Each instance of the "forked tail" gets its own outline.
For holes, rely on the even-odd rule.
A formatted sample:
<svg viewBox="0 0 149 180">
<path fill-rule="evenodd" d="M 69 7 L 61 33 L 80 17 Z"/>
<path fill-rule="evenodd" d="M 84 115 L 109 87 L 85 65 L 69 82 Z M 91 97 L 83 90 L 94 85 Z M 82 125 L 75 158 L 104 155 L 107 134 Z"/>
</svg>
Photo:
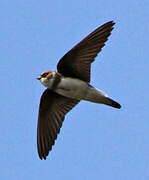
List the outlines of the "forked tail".
<svg viewBox="0 0 149 180">
<path fill-rule="evenodd" d="M 120 109 L 121 107 L 121 105 L 115 101 L 107 97 L 105 97 L 104 99 L 103 97 L 103 102 L 102 103 L 106 105 L 112 106 L 112 107 Z"/>
<path fill-rule="evenodd" d="M 103 92 L 102 91 L 95 88 L 91 86 L 88 90 L 88 92 L 85 97 L 84 100 L 85 100 L 96 103 L 108 105 L 113 107 L 116 108 L 120 109 L 121 107 L 121 105 L 115 101 L 111 99 Z"/>
</svg>

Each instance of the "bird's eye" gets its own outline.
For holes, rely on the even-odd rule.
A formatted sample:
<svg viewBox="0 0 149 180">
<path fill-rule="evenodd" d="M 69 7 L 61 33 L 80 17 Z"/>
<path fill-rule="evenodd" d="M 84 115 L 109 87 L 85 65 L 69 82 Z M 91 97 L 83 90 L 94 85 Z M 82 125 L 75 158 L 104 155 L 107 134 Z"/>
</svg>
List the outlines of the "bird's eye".
<svg viewBox="0 0 149 180">
<path fill-rule="evenodd" d="M 44 73 L 42 76 L 42 77 L 46 77 L 49 73 Z"/>
</svg>

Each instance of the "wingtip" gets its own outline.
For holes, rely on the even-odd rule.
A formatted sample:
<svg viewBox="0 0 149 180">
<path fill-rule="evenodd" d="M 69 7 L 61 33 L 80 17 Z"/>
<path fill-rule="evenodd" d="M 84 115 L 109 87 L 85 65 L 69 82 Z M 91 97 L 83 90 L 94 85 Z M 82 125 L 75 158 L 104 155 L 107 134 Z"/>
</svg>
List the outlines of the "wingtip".
<svg viewBox="0 0 149 180">
<path fill-rule="evenodd" d="M 112 20 L 105 23 L 106 24 L 111 24 L 111 26 L 114 26 L 116 23 Z"/>
<path fill-rule="evenodd" d="M 112 19 L 111 23 L 114 25 L 116 24 Z"/>
<path fill-rule="evenodd" d="M 43 154 L 39 154 L 38 152 L 38 155 L 41 161 L 42 160 L 46 160 L 48 155 Z"/>
</svg>

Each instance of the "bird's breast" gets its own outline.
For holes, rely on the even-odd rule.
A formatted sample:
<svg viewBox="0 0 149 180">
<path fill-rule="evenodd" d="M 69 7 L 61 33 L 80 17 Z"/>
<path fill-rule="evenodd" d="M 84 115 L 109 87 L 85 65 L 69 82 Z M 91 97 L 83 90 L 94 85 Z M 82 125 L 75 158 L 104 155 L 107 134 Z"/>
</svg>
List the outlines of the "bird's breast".
<svg viewBox="0 0 149 180">
<path fill-rule="evenodd" d="M 86 96 L 87 90 L 89 86 L 87 83 L 81 80 L 72 78 L 62 78 L 55 91 L 59 94 L 60 94 L 67 97 L 80 100 L 82 99 Z"/>
</svg>

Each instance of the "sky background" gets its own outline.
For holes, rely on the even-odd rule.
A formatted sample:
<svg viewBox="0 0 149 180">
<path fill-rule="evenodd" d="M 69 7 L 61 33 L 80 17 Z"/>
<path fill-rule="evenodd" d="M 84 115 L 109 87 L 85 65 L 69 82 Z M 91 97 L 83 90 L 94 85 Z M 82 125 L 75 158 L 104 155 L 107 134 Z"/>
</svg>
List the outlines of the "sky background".
<svg viewBox="0 0 149 180">
<path fill-rule="evenodd" d="M 115 0 L 74 0 L 56 0 L 52 1 L 48 0 L 0 0 L 0 85 L 1 83 L 0 94 L 0 176 L 2 180 L 21 180 L 32 179 L 41 180 L 45 179 L 64 180 L 130 180 L 146 180 L 149 176 L 149 94 L 148 96 L 149 86 L 148 80 L 149 72 L 149 0 L 127 0 L 123 1 Z M 56 65 L 60 58 L 77 43 L 96 28 L 105 23 L 112 20 L 116 22 L 113 32 L 105 46 L 92 65 L 92 71 L 91 84 L 104 91 L 112 98 L 119 102 L 123 107 L 119 110 L 106 106 L 86 102 L 82 102 L 71 111 L 66 117 L 55 145 L 49 155 L 46 161 L 38 158 L 36 143 L 36 135 L 38 108 L 41 95 L 45 88 L 36 79 L 42 71 L 49 69 L 56 70 Z"/>
</svg>

